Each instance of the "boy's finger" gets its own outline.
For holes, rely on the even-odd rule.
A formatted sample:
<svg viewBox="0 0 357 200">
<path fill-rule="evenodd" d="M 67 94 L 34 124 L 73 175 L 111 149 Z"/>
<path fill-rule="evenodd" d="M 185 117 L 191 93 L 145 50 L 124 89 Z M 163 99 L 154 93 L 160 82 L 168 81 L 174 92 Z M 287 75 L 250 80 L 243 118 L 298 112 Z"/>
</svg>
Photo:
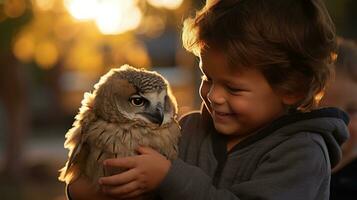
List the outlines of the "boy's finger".
<svg viewBox="0 0 357 200">
<path fill-rule="evenodd" d="M 137 190 L 142 190 L 139 183 L 140 182 L 134 181 L 131 182 L 117 187 L 110 186 L 108 187 L 103 187 L 103 192 L 106 194 L 113 196 L 120 197 L 124 195 L 127 195 L 136 191 Z"/>
<path fill-rule="evenodd" d="M 157 154 L 158 152 L 153 149 L 149 147 L 140 146 L 135 150 L 140 154 Z"/>
<path fill-rule="evenodd" d="M 137 177 L 137 170 L 133 169 L 130 169 L 130 170 L 114 175 L 105 177 L 101 177 L 99 180 L 99 184 L 104 185 L 120 185 L 128 183 L 134 181 Z"/>
<path fill-rule="evenodd" d="M 136 190 L 133 192 L 121 196 L 121 199 L 131 200 L 135 200 L 144 199 L 142 198 L 138 198 L 145 192 L 144 189 L 139 189 L 137 190 Z"/>
<path fill-rule="evenodd" d="M 108 166 L 124 168 L 130 169 L 128 168 L 133 168 L 137 165 L 136 164 L 135 156 L 131 157 L 125 157 L 121 158 L 107 159 L 103 162 L 104 165 Z"/>
</svg>

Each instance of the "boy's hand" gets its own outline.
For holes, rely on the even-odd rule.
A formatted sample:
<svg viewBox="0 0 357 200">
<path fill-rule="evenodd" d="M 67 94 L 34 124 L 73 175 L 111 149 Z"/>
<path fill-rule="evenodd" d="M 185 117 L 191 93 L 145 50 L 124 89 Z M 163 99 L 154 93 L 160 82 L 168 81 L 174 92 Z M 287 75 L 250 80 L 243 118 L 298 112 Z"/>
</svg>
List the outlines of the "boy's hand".
<svg viewBox="0 0 357 200">
<path fill-rule="evenodd" d="M 112 198 L 108 196 L 107 196 L 100 191 L 96 191 L 98 190 L 92 185 L 91 181 L 84 176 L 80 176 L 77 180 L 68 185 L 68 189 L 69 195 L 73 200 L 116 200 Z"/>
<path fill-rule="evenodd" d="M 154 190 L 162 181 L 166 175 L 172 163 L 162 155 L 156 151 L 148 147 L 140 147 L 136 150 L 141 154 L 137 156 L 113 159 L 108 159 L 104 161 L 104 165 L 114 167 L 127 168 L 128 170 L 119 174 L 113 175 L 114 176 L 103 177 L 99 179 L 99 183 L 101 184 L 103 192 L 111 196 L 116 197 L 122 199 L 133 198 L 138 197 L 147 192 Z"/>
</svg>

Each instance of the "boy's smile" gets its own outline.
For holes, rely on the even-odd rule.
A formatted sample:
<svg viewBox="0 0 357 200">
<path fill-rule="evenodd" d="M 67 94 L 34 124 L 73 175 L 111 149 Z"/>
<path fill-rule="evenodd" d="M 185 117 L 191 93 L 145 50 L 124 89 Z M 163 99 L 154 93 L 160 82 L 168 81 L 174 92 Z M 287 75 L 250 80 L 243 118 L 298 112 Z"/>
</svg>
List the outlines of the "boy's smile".
<svg viewBox="0 0 357 200">
<path fill-rule="evenodd" d="M 213 109 L 212 109 L 211 113 L 213 117 L 215 120 L 216 121 L 220 123 L 225 123 L 231 121 L 229 120 L 234 120 L 235 116 L 236 117 L 234 113 L 230 113 L 220 112 Z"/>
<path fill-rule="evenodd" d="M 232 67 L 228 65 L 226 57 L 220 51 L 213 49 L 209 49 L 201 53 L 200 67 L 203 74 L 200 90 L 200 94 L 213 119 L 214 125 L 218 132 L 226 135 L 244 137 L 256 131 L 286 113 L 287 107 L 285 103 L 285 98 L 280 95 L 276 94 L 266 80 L 262 73 L 256 69 L 252 68 Z"/>
</svg>

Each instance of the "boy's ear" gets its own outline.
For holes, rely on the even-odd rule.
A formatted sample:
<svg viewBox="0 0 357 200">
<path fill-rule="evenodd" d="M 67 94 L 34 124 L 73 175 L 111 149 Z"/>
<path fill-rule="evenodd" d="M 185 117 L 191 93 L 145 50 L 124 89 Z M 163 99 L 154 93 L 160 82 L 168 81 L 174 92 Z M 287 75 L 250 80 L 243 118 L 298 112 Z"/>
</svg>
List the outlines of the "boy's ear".
<svg viewBox="0 0 357 200">
<path fill-rule="evenodd" d="M 303 95 L 299 94 L 284 94 L 286 95 L 282 95 L 282 102 L 286 105 L 293 105 L 295 104 L 303 98 Z"/>
</svg>

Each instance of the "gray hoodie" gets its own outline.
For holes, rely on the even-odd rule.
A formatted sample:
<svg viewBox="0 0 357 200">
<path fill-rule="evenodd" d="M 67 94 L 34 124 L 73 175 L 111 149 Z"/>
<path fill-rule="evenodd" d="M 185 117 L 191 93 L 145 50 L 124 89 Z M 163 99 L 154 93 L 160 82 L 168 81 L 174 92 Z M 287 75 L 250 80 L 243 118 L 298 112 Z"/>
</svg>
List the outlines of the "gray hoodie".
<svg viewBox="0 0 357 200">
<path fill-rule="evenodd" d="M 215 131 L 210 116 L 204 107 L 201 112 L 194 112 L 182 118 L 181 123 L 183 133 L 180 143 L 180 159 L 173 161 L 170 170 L 158 189 L 161 198 L 167 200 L 204 200 L 215 199 L 224 200 L 237 199 L 292 200 L 329 199 L 329 189 L 331 168 L 337 164 L 341 157 L 340 145 L 347 139 L 348 135 L 347 125 L 349 120 L 346 114 L 336 108 L 328 108 L 317 110 L 307 113 L 297 113 L 284 116 L 276 120 L 268 126 L 242 141 L 227 153 L 226 148 L 226 138 Z"/>
</svg>

